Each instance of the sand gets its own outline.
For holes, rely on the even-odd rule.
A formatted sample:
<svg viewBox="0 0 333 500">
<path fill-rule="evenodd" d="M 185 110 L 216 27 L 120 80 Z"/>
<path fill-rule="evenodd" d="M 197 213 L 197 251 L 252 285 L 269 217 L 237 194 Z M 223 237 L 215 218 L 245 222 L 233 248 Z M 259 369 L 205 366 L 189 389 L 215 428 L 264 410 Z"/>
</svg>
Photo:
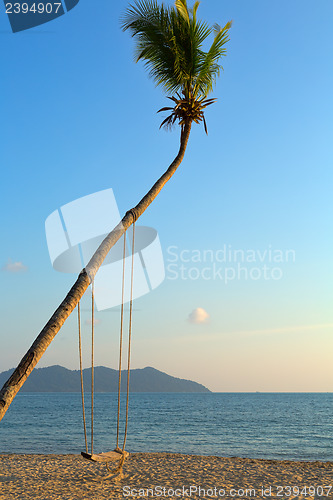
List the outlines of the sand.
<svg viewBox="0 0 333 500">
<path fill-rule="evenodd" d="M 193 498 L 225 498 L 238 500 L 246 498 L 286 500 L 287 499 L 333 499 L 333 462 L 300 462 L 210 457 L 163 453 L 136 453 L 131 455 L 125 463 L 122 475 L 115 478 L 103 479 L 107 473 L 105 465 L 92 463 L 76 455 L 22 455 L 6 454 L 0 455 L 0 500 L 20 499 L 66 500 L 87 499 L 92 500 L 130 498 Z"/>
</svg>

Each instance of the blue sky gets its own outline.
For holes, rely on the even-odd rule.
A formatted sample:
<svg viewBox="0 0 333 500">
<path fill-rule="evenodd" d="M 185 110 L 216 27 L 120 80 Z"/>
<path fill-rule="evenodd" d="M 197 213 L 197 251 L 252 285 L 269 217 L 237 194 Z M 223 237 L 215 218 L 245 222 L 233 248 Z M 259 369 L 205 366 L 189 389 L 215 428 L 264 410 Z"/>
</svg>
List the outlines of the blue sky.
<svg viewBox="0 0 333 500">
<path fill-rule="evenodd" d="M 308 1 L 254 2 L 203 0 L 197 13 L 209 23 L 233 21 L 223 71 L 213 94 L 219 101 L 207 110 L 208 137 L 201 126 L 194 126 L 183 165 L 139 222 L 157 229 L 165 258 L 166 278 L 160 287 L 136 301 L 132 367 L 153 366 L 172 375 L 196 380 L 217 391 L 332 391 L 332 376 L 330 357 L 333 348 L 332 287 L 332 107 L 333 69 L 332 2 L 324 0 L 318 4 Z M 44 223 L 50 213 L 75 199 L 112 187 L 122 214 L 136 204 L 171 162 L 178 149 L 179 132 L 159 131 L 161 116 L 155 112 L 167 103 L 161 88 L 155 88 L 141 64 L 133 63 L 133 44 L 128 33 L 121 32 L 119 19 L 128 2 L 81 1 L 70 13 L 42 26 L 13 35 L 2 4 L 0 8 L 2 133 L 1 138 L 1 208 L 2 243 L 0 251 L 2 313 L 0 371 L 15 367 L 74 282 L 75 276 L 53 271 L 46 246 Z M 192 256 L 194 251 L 222 250 L 224 246 L 245 251 L 294 250 L 295 260 L 279 264 L 281 279 L 234 279 L 227 283 L 220 279 L 171 279 L 169 249 Z M 97 363 L 117 367 L 118 310 L 100 312 L 96 345 Z M 75 318 L 70 318 L 38 365 L 57 364 L 77 369 Z M 204 267 L 190 261 L 186 267 Z M 248 269 L 263 265 L 255 261 Z"/>
</svg>

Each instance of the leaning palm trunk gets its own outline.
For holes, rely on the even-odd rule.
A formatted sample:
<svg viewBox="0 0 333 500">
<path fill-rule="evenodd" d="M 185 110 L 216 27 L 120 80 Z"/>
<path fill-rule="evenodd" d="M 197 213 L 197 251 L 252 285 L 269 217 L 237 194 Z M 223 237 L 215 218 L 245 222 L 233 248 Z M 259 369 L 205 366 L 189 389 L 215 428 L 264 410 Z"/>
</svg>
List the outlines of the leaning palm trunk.
<svg viewBox="0 0 333 500">
<path fill-rule="evenodd" d="M 191 122 L 189 119 L 182 129 L 180 143 L 180 148 L 176 157 L 169 167 L 148 192 L 135 207 L 127 212 L 121 221 L 108 235 L 103 241 L 85 268 L 80 273 L 75 283 L 65 298 L 40 333 L 11 376 L 0 391 L 0 420 L 2 419 L 17 393 L 22 386 L 66 320 L 73 311 L 82 297 L 88 287 L 92 282 L 97 272 L 104 260 L 110 250 L 125 232 L 143 213 L 153 201 L 166 183 L 173 175 L 182 161 L 183 160 L 191 129 Z"/>
</svg>

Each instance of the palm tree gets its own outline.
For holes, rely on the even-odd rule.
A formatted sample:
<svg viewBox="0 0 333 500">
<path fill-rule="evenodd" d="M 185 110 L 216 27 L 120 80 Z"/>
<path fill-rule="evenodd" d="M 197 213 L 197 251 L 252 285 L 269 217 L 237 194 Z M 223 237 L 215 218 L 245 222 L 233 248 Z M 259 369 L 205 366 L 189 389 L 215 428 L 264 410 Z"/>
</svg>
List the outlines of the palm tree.
<svg viewBox="0 0 333 500">
<path fill-rule="evenodd" d="M 137 220 L 156 197 L 166 183 L 173 175 L 183 159 L 188 141 L 192 124 L 202 122 L 207 133 L 207 128 L 203 110 L 216 100 L 207 98 L 221 69 L 219 59 L 226 54 L 225 45 L 228 40 L 228 31 L 231 26 L 230 21 L 222 28 L 217 25 L 210 27 L 204 22 L 197 20 L 197 10 L 200 3 L 196 1 L 192 9 L 188 8 L 187 0 L 176 0 L 175 7 L 167 7 L 160 5 L 154 0 L 139 0 L 127 9 L 122 20 L 123 31 L 129 30 L 136 41 L 136 59 L 144 61 L 151 77 L 169 93 L 172 106 L 162 108 L 159 112 L 170 111 L 170 115 L 164 119 L 161 125 L 169 128 L 178 123 L 181 129 L 179 152 L 169 167 L 137 205 L 126 213 L 122 220 L 104 240 L 86 267 L 81 272 L 72 288 L 43 329 L 12 375 L 0 391 L 0 421 L 15 396 L 67 318 L 75 308 L 90 284 L 109 251 L 131 224 Z M 205 52 L 202 45 L 210 35 L 214 35 L 211 47 Z"/>
</svg>

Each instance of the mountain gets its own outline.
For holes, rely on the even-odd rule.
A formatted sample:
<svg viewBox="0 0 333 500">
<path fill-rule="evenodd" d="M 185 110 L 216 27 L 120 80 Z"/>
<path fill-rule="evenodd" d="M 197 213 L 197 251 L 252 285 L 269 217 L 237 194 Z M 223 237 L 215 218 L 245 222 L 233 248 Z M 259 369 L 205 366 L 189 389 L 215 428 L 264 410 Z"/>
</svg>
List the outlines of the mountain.
<svg viewBox="0 0 333 500">
<path fill-rule="evenodd" d="M 130 392 L 176 392 L 181 393 L 210 392 L 209 389 L 198 383 L 191 381 L 174 377 L 151 367 L 147 367 L 142 369 L 132 369 L 130 375 Z M 20 391 L 23 392 L 80 392 L 80 374 L 79 370 L 69 370 L 63 367 L 57 365 L 44 368 L 35 368 Z M 118 371 L 110 368 L 100 366 L 94 368 L 94 388 L 95 392 L 118 392 Z M 83 372 L 85 391 L 90 391 L 91 387 L 91 369 L 85 369 Z M 0 389 L 8 379 L 13 371 L 13 369 L 0 373 Z M 127 377 L 127 370 L 122 371 L 122 381 L 121 388 L 122 392 L 126 391 Z"/>
</svg>

